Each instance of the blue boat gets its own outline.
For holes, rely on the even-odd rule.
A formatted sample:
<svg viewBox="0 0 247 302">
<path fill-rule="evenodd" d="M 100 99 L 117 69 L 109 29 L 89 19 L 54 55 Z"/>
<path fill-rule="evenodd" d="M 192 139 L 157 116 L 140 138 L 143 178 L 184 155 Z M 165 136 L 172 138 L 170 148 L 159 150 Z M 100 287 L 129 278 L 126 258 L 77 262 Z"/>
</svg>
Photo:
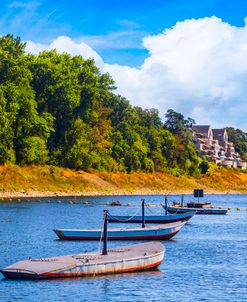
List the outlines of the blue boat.
<svg viewBox="0 0 247 302">
<path fill-rule="evenodd" d="M 195 213 L 195 211 L 187 211 L 183 213 L 182 213 L 163 215 L 145 215 L 145 223 L 150 223 L 154 224 L 158 223 L 159 224 L 163 224 L 175 222 L 180 221 L 187 221 L 193 217 Z M 120 223 L 142 223 L 142 215 L 133 216 L 123 215 L 117 215 L 111 216 L 110 214 L 109 218 L 109 222 Z"/>
<path fill-rule="evenodd" d="M 108 240 L 168 240 L 177 234 L 186 223 L 186 221 L 173 222 L 173 223 L 154 226 L 150 226 L 131 228 L 116 228 L 108 229 Z M 63 240 L 99 240 L 102 236 L 102 229 L 55 229 L 54 231 L 59 238 Z"/>
</svg>

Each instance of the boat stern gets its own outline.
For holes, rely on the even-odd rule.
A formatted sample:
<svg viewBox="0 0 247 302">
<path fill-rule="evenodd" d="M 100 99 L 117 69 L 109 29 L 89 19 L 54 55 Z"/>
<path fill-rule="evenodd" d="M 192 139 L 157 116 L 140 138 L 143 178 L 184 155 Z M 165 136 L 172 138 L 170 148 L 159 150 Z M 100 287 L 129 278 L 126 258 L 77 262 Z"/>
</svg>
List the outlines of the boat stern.
<svg viewBox="0 0 247 302">
<path fill-rule="evenodd" d="M 53 230 L 58 237 L 59 239 L 63 240 L 64 239 L 64 235 L 62 231 L 58 229 L 55 229 Z"/>
</svg>

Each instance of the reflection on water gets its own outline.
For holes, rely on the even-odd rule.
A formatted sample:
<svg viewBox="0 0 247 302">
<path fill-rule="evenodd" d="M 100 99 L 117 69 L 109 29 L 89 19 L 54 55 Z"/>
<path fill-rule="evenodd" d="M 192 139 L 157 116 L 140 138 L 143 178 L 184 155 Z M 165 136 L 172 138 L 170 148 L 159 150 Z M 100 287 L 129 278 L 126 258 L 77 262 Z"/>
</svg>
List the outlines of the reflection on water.
<svg viewBox="0 0 247 302">
<path fill-rule="evenodd" d="M 136 272 L 132 272 L 117 274 L 100 275 L 96 276 L 87 276 L 83 277 L 67 278 L 52 279 L 44 280 L 46 279 L 37 280 L 33 280 L 33 282 L 44 282 L 42 283 L 59 282 L 57 283 L 64 282 L 69 283 L 88 281 L 97 281 L 114 282 L 114 279 L 118 280 L 120 277 L 124 283 L 124 280 L 128 281 L 130 277 L 131 279 L 139 278 L 139 277 L 141 273 L 143 277 L 148 278 L 157 277 L 164 278 L 165 273 L 158 269 L 153 269 L 155 270 L 151 270 Z M 2 281 L 12 281 L 10 280 L 2 279 L 4 280 Z"/>
<path fill-rule="evenodd" d="M 20 301 L 30 302 L 35 301 L 100 301 L 104 302 L 119 301 L 166 301 L 173 302 L 206 301 L 210 302 L 221 301 L 244 302 L 247 295 L 246 285 L 247 273 L 247 210 L 247 195 L 211 195 L 207 198 L 218 206 L 229 207 L 234 209 L 224 216 L 194 216 L 191 220 L 173 240 L 163 242 L 166 248 L 165 258 L 158 270 L 134 273 L 67 279 L 60 279 L 36 281 L 0 281 L 0 300 L 5 302 Z M 45 257 L 90 251 L 98 250 L 98 242 L 60 241 L 52 231 L 56 228 L 97 228 L 102 227 L 103 217 L 103 209 L 109 209 L 112 214 L 123 214 L 131 215 L 139 209 L 142 196 L 110 196 L 108 197 L 97 197 L 31 198 L 26 202 L 22 199 L 0 204 L 0 268 L 20 260 L 26 259 L 30 256 L 34 258 Z M 158 205 L 149 209 L 148 214 L 164 214 L 164 210 L 158 206 L 164 201 L 163 196 L 145 196 L 146 203 Z M 106 204 L 118 200 L 124 205 L 131 204 L 131 206 L 111 207 Z M 114 242 L 110 241 L 109 248 L 129 244 L 125 241 Z M 180 196 L 172 196 L 169 200 L 178 199 Z M 74 200 L 77 204 L 69 204 L 70 200 Z M 112 227 L 124 226 L 115 223 Z M 184 198 L 190 200 L 192 195 Z M 241 210 L 237 211 L 238 206 Z"/>
</svg>

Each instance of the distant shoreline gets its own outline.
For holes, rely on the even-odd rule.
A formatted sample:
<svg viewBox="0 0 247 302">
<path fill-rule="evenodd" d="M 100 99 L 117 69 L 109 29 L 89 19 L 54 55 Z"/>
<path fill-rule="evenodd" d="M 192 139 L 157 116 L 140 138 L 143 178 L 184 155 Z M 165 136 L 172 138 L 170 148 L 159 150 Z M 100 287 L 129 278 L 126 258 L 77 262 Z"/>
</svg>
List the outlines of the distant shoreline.
<svg viewBox="0 0 247 302">
<path fill-rule="evenodd" d="M 69 197 L 105 197 L 110 196 L 114 197 L 123 196 L 150 196 L 155 195 L 153 196 L 168 195 L 192 195 L 193 193 L 192 191 L 188 192 L 177 192 L 173 191 L 175 192 L 151 192 L 153 193 L 147 192 L 137 192 L 133 193 L 127 192 L 122 192 L 118 194 L 109 193 L 95 192 L 91 193 L 65 192 L 56 193 L 48 192 L 25 192 L 27 193 L 19 192 L 0 192 L 0 201 L 8 201 L 9 199 L 14 200 L 12 199 L 39 198 L 47 198 L 62 197 L 60 198 Z M 210 192 L 206 191 L 204 196 L 209 195 L 228 195 L 232 194 L 237 195 L 247 195 L 247 192 L 214 192 L 210 191 Z"/>
<path fill-rule="evenodd" d="M 235 170 L 220 168 L 216 166 L 212 166 L 208 174 L 195 176 L 175 176 L 166 172 L 152 173 L 134 172 L 129 174 L 122 172 L 99 172 L 89 173 L 82 171 L 76 171 L 62 168 L 47 166 L 26 166 L 22 167 L 13 165 L 4 165 L 0 167 L 0 199 L 16 198 L 47 197 L 86 196 L 84 197 L 99 196 L 140 195 L 169 195 L 192 194 L 194 189 L 199 188 L 204 190 L 205 194 L 247 194 L 247 173 Z"/>
</svg>

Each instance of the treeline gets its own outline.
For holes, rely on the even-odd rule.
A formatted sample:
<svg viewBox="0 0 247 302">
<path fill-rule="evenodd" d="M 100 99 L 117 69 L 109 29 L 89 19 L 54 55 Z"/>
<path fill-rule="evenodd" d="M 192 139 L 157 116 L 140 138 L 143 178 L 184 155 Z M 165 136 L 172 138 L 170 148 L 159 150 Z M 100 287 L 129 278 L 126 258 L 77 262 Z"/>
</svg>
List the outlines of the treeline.
<svg viewBox="0 0 247 302">
<path fill-rule="evenodd" d="M 235 149 L 240 155 L 240 156 L 242 159 L 247 161 L 247 133 L 239 129 L 235 129 L 232 127 L 228 127 L 226 128 L 228 135 L 229 141 L 234 143 Z"/>
<path fill-rule="evenodd" d="M 139 107 L 133 107 L 124 97 L 114 94 L 114 82 L 109 74 L 102 74 L 95 65 L 93 60 L 85 60 L 80 56 L 72 56 L 68 54 L 58 54 L 55 50 L 42 52 L 38 55 L 25 54 L 25 44 L 18 38 L 8 35 L 0 38 L 0 164 L 9 162 L 22 165 L 37 164 L 47 164 L 91 171 L 145 171 L 149 172 L 158 171 L 169 171 L 174 174 L 191 174 L 205 172 L 205 162 L 200 159 L 192 141 L 191 132 L 188 128 L 191 120 L 172 110 L 167 111 L 165 123 L 160 119 L 158 110 L 154 109 L 146 110 Z"/>
</svg>

